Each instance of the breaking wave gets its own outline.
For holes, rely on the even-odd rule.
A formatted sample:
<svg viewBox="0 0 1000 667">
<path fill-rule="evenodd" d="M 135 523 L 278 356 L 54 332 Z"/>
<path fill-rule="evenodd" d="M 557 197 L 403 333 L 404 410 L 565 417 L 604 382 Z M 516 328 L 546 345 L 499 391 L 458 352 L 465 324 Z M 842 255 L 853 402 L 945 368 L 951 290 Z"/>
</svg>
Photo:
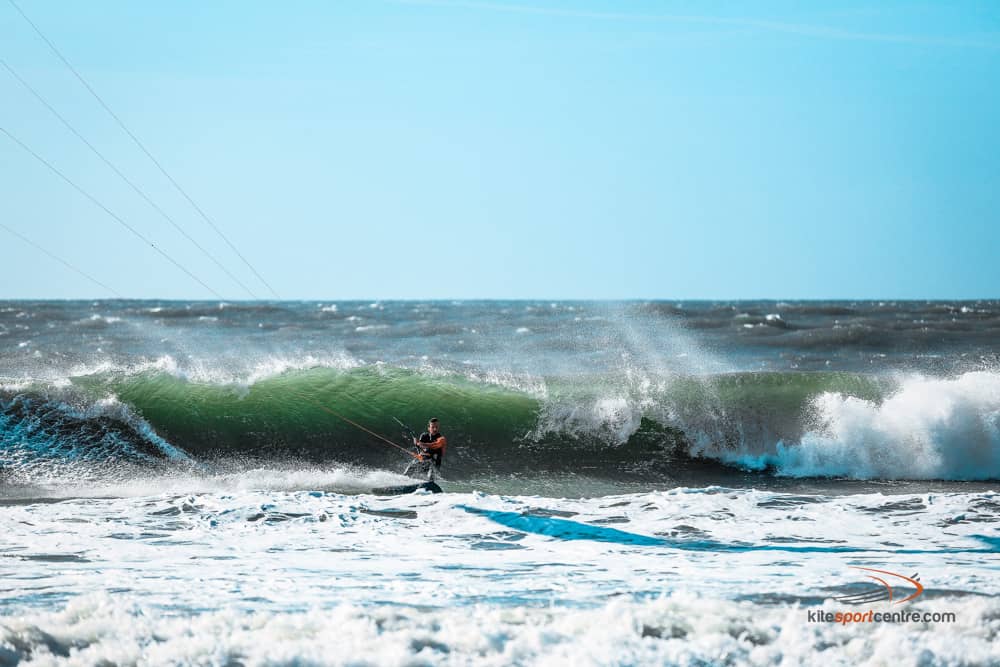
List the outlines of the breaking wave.
<svg viewBox="0 0 1000 667">
<path fill-rule="evenodd" d="M 800 477 L 822 476 L 867 479 L 1000 479 L 1000 374 L 990 371 L 970 372 L 952 377 L 882 376 L 836 372 L 729 373 L 704 376 L 672 375 L 656 378 L 636 373 L 596 377 L 546 378 L 308 360 L 299 363 L 278 361 L 247 376 L 180 373 L 170 362 L 129 369 L 102 368 L 52 381 L 22 381 L 0 387 L 0 465 L 6 474 L 30 478 L 55 465 L 118 465 L 161 466 L 237 455 L 270 461 L 290 457 L 315 462 L 397 468 L 400 453 L 346 423 L 329 410 L 403 443 L 393 416 L 417 428 L 431 415 L 441 418 L 450 440 L 449 471 L 460 478 L 491 469 L 566 468 L 585 460 L 591 465 L 669 470 L 676 462 L 702 460 L 745 470 Z"/>
</svg>

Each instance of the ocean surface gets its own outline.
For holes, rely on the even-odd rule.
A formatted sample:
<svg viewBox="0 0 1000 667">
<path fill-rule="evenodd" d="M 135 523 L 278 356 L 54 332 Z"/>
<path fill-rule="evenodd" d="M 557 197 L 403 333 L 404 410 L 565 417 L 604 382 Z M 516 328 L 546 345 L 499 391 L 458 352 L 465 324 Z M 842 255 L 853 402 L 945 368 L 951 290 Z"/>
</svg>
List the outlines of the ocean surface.
<svg viewBox="0 0 1000 667">
<path fill-rule="evenodd" d="M 1000 302 L 498 302 L 346 302 L 0 301 L 0 666 L 72 664 L 662 665 L 779 664 L 1000 665 Z M 400 420 L 417 430 L 436 416 L 450 443 L 439 481 L 445 492 L 384 496 L 372 490 L 407 482 Z M 809 615 L 870 610 L 919 614 L 904 622 L 826 622 Z"/>
</svg>

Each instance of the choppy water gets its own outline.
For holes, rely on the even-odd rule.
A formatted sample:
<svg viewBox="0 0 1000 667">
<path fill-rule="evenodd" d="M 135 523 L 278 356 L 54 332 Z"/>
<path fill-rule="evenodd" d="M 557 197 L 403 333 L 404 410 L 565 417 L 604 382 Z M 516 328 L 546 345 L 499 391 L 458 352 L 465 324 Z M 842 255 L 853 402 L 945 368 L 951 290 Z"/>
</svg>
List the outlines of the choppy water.
<svg viewBox="0 0 1000 667">
<path fill-rule="evenodd" d="M 0 302 L 0 664 L 159 664 L 349 663 L 352 658 L 375 664 L 795 664 L 821 656 L 830 663 L 986 664 L 998 661 L 1000 522 L 1000 302 L 730 303 L 352 303 Z M 840 626 L 807 621 L 807 610 L 854 610 L 835 598 L 876 585 L 852 565 L 918 576 L 926 591 L 898 609 L 956 613 L 956 622 Z M 337 418 L 328 409 L 403 443 L 392 416 L 417 426 L 438 416 L 450 441 L 441 495 L 373 496 L 371 489 L 400 482 L 406 455 Z"/>
</svg>

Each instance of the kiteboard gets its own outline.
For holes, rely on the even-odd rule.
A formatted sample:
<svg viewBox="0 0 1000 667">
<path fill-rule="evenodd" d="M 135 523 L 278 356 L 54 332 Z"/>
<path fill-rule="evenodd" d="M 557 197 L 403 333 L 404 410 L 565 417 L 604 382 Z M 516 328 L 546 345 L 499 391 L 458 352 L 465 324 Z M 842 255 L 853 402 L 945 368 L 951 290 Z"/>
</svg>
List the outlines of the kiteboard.
<svg viewBox="0 0 1000 667">
<path fill-rule="evenodd" d="M 412 493 L 419 490 L 425 490 L 434 493 L 442 493 L 443 489 L 438 484 L 433 481 L 427 481 L 418 483 L 395 486 L 375 488 L 370 492 L 375 495 L 400 495 Z"/>
</svg>

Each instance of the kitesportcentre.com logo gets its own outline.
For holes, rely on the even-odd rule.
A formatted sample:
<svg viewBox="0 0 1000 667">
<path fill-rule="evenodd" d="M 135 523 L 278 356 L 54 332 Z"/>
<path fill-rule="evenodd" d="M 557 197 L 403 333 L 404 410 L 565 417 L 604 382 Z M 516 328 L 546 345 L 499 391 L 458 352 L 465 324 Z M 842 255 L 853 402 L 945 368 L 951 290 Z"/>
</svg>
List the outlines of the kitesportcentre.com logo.
<svg viewBox="0 0 1000 667">
<path fill-rule="evenodd" d="M 868 580 L 852 586 L 853 590 L 849 593 L 832 598 L 838 602 L 851 606 L 876 605 L 880 607 L 863 610 L 843 611 L 811 610 L 807 611 L 807 620 L 811 623 L 833 623 L 845 625 L 855 623 L 954 623 L 957 615 L 953 612 L 938 612 L 918 611 L 896 608 L 920 597 L 925 590 L 917 573 L 907 576 L 885 570 L 851 565 L 851 569 L 865 572 Z"/>
</svg>

